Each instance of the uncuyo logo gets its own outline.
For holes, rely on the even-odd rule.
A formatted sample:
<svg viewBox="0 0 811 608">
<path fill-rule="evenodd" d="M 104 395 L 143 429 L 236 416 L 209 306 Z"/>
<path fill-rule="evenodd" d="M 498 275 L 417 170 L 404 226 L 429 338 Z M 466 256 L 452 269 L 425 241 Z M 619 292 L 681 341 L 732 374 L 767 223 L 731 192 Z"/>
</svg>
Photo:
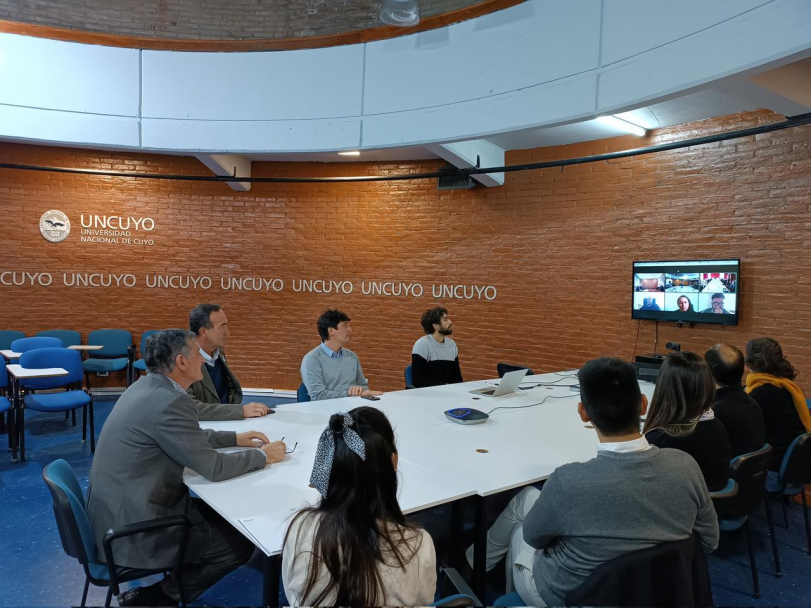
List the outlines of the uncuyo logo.
<svg viewBox="0 0 811 608">
<path fill-rule="evenodd" d="M 56 210 L 50 210 L 43 214 L 40 219 L 39 225 L 41 233 L 45 239 L 52 243 L 60 242 L 66 239 L 70 232 L 70 220 L 63 212 Z"/>
</svg>

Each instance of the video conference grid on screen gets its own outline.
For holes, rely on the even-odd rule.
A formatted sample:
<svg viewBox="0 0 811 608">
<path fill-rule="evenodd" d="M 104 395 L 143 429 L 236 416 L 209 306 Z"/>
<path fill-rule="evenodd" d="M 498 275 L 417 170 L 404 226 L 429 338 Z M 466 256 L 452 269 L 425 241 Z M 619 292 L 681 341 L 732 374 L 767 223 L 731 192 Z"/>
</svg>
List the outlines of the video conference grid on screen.
<svg viewBox="0 0 811 608">
<path fill-rule="evenodd" d="M 637 319 L 714 323 L 734 325 L 738 324 L 739 260 L 707 260 L 703 261 L 681 261 L 635 262 L 633 266 L 633 291 L 632 318 Z"/>
</svg>

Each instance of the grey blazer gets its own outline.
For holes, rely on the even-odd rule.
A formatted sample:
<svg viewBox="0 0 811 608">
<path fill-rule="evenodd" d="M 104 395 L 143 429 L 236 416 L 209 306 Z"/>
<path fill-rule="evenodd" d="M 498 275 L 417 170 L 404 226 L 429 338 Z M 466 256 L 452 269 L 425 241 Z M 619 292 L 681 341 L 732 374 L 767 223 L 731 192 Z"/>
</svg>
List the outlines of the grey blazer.
<svg viewBox="0 0 811 608">
<path fill-rule="evenodd" d="M 229 384 L 228 403 L 223 405 L 220 401 L 219 396 L 208 371 L 208 364 L 202 363 L 202 380 L 192 384 L 187 391 L 197 402 L 199 420 L 240 420 L 244 418 L 242 406 L 243 396 L 241 385 L 238 380 L 231 371 L 222 349 L 220 355 Z"/>
<path fill-rule="evenodd" d="M 235 446 L 235 432 L 203 430 L 198 425 L 196 402 L 185 393 L 178 391 L 166 376 L 150 372 L 127 389 L 114 406 L 101 431 L 91 469 L 87 508 L 100 560 L 104 560 L 102 540 L 108 530 L 129 524 L 184 513 L 192 522 L 186 552 L 186 562 L 196 561 L 207 549 L 211 541 L 210 526 L 195 508 L 182 479 L 184 467 L 189 467 L 211 481 L 227 480 L 264 467 L 267 459 L 261 451 L 252 449 L 230 454 L 218 453 L 215 448 Z M 171 565 L 178 541 L 176 534 L 162 531 L 154 534 L 144 534 L 117 540 L 113 545 L 115 562 L 119 565 L 137 568 L 159 568 Z"/>
</svg>

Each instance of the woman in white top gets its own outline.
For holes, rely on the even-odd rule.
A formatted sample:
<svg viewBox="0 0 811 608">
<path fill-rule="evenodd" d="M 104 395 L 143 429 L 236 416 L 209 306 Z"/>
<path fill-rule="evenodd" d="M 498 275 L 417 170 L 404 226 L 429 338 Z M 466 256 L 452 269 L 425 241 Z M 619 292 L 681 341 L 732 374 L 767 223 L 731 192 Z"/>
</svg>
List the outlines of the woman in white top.
<svg viewBox="0 0 811 608">
<path fill-rule="evenodd" d="M 397 453 L 391 424 L 383 413 L 371 407 L 359 407 L 350 411 L 333 415 L 319 441 L 311 482 L 323 496 L 320 505 L 297 512 L 288 530 L 283 549 L 283 576 L 285 592 L 291 606 L 306 605 L 379 606 L 426 605 L 433 603 L 436 589 L 436 558 L 433 543 L 427 532 L 406 522 L 397 500 Z"/>
</svg>

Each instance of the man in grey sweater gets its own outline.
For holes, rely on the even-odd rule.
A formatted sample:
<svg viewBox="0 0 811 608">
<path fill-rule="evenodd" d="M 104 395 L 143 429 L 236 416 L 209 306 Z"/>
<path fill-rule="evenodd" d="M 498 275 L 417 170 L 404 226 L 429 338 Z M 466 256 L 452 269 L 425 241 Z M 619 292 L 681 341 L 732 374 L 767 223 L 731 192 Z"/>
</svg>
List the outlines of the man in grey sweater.
<svg viewBox="0 0 811 608">
<path fill-rule="evenodd" d="M 365 378 L 357 355 L 345 347 L 351 340 L 352 335 L 351 320 L 343 311 L 330 309 L 324 312 L 319 319 L 317 325 L 322 344 L 305 355 L 301 367 L 301 376 L 311 400 L 322 400 L 340 398 L 350 396 L 376 396 L 383 393 L 376 391 L 371 391 Z"/>
<path fill-rule="evenodd" d="M 577 405 L 581 421 L 592 424 L 600 440 L 597 457 L 586 462 L 561 466 L 550 475 L 541 491 L 527 487 L 513 499 L 488 532 L 487 569 L 491 569 L 507 554 L 507 591 L 517 591 L 526 605 L 563 605 L 566 593 L 578 587 L 595 567 L 622 555 L 662 543 L 686 539 L 692 533 L 697 533 L 706 552 L 712 552 L 718 546 L 719 532 L 717 518 L 700 469 L 692 457 L 682 451 L 651 446 L 639 432 L 639 418 L 647 409 L 647 399 L 640 391 L 632 364 L 617 359 L 601 358 L 587 362 L 578 374 L 582 402 Z M 472 564 L 473 555 L 471 547 L 467 555 Z"/>
</svg>

